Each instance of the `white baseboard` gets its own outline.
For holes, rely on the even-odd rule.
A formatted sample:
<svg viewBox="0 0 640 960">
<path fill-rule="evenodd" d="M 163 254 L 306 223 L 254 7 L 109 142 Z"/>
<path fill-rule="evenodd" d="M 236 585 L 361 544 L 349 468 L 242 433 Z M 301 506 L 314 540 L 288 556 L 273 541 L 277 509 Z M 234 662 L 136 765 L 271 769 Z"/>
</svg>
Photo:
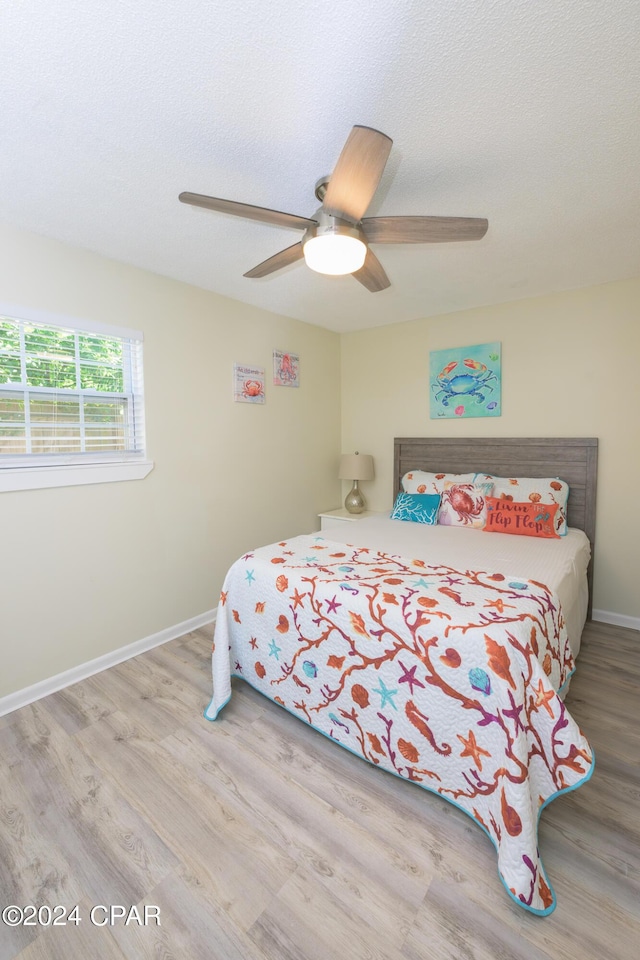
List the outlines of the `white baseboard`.
<svg viewBox="0 0 640 960">
<path fill-rule="evenodd" d="M 217 607 L 199 615 L 94 659 L 4 697 L 0 698 L 0 716 L 9 713 L 133 657 L 194 630 L 198 629 L 215 621 Z"/>
<path fill-rule="evenodd" d="M 594 609 L 592 612 L 592 619 L 601 622 L 624 627 L 635 630 L 640 631 L 640 618 L 620 614 L 608 611 Z"/>
</svg>

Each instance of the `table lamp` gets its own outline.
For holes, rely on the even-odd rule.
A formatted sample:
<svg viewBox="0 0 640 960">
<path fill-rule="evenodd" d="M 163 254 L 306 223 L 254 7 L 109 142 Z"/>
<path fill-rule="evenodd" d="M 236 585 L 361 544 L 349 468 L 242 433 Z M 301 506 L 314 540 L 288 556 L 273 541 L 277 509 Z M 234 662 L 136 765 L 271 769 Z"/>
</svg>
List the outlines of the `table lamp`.
<svg viewBox="0 0 640 960">
<path fill-rule="evenodd" d="M 353 480 L 353 485 L 345 500 L 344 505 L 348 513 L 358 514 L 366 510 L 366 502 L 359 488 L 359 480 L 370 480 L 374 478 L 373 456 L 369 455 L 361 455 L 357 450 L 354 454 L 342 455 L 339 470 L 339 479 Z"/>
</svg>

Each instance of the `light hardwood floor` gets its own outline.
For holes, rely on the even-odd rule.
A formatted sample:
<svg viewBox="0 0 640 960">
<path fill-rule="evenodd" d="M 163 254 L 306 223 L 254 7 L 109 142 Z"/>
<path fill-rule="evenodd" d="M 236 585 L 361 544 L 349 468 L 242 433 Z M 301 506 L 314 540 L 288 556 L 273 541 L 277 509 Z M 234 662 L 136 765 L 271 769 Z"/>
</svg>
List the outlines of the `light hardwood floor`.
<svg viewBox="0 0 640 960">
<path fill-rule="evenodd" d="M 0 928 L 0 960 L 171 960 L 595 960 L 635 960 L 640 954 L 640 632 L 589 623 L 567 703 L 597 752 L 596 772 L 588 785 L 553 802 L 541 816 L 540 848 L 559 903 L 548 918 L 535 918 L 510 902 L 498 878 L 493 847 L 481 830 L 453 806 L 352 756 L 240 683 L 218 721 L 212 725 L 201 717 L 210 695 L 210 630 L 194 632 L 0 719 L 0 905 L 79 905 L 80 926 Z M 98 904 L 159 906 L 161 925 L 92 926 L 89 909 Z"/>
</svg>

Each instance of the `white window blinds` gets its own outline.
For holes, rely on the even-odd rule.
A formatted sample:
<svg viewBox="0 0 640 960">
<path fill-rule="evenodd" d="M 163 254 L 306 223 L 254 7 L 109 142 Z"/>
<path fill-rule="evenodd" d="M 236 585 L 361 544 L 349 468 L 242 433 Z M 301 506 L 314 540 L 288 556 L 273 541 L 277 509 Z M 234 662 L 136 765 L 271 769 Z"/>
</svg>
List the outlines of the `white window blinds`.
<svg viewBox="0 0 640 960">
<path fill-rule="evenodd" d="M 26 466 L 30 467 L 140 459 L 144 457 L 144 418 L 142 352 L 142 335 L 128 330 L 126 336 L 0 315 L 0 468 Z"/>
</svg>

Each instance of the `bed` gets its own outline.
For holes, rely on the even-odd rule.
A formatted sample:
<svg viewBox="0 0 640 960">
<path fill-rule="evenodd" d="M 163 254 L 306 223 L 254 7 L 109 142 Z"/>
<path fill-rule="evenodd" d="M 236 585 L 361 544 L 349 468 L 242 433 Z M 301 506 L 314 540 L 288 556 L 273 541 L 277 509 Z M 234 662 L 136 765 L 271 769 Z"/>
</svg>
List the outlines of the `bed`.
<svg viewBox="0 0 640 960">
<path fill-rule="evenodd" d="M 553 911 L 557 900 L 540 858 L 537 837 L 539 815 L 550 800 L 587 782 L 595 763 L 589 743 L 564 704 L 563 693 L 573 672 L 584 621 L 590 615 L 598 440 L 590 438 L 500 439 L 401 438 L 394 441 L 394 500 L 413 471 L 507 478 L 561 478 L 569 484 L 566 535 L 556 539 L 490 533 L 485 529 L 411 523 L 383 516 L 258 548 L 238 559 L 229 570 L 220 596 L 212 656 L 213 696 L 204 717 L 214 721 L 231 696 L 231 676 L 238 677 L 354 754 L 457 805 L 487 833 L 496 848 L 499 876 L 509 896 L 522 908 L 543 917 Z"/>
</svg>

